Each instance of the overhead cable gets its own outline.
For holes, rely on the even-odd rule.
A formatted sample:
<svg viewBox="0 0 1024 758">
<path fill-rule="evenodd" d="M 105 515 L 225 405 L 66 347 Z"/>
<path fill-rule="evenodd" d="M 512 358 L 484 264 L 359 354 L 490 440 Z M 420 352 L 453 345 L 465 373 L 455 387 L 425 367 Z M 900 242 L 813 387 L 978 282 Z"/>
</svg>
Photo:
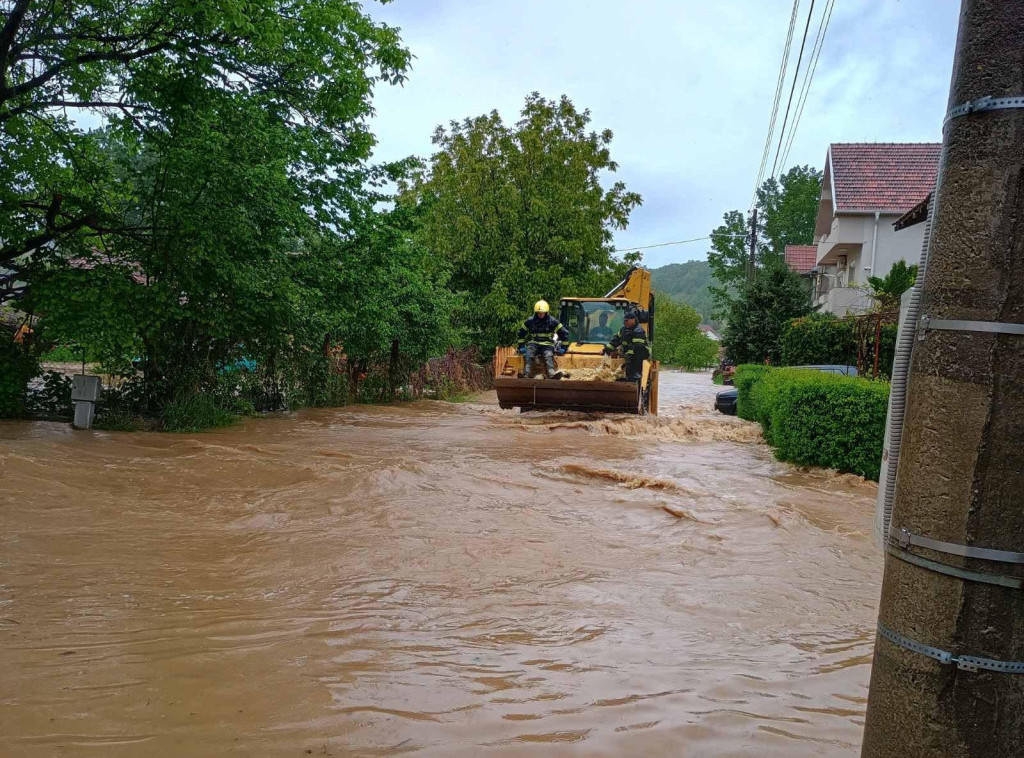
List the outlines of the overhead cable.
<svg viewBox="0 0 1024 758">
<path fill-rule="evenodd" d="M 811 0 L 804 31 L 798 56 L 796 68 L 794 72 L 793 81 L 787 104 L 785 115 L 783 121 L 782 127 L 779 133 L 779 141 L 777 146 L 770 176 L 775 176 L 776 169 L 779 159 L 781 150 L 782 142 L 784 136 L 793 99 L 807 38 L 813 12 L 815 0 Z"/>
<path fill-rule="evenodd" d="M 666 242 L 648 245 L 636 246 L 627 246 L 620 248 L 613 248 L 613 252 L 627 252 L 637 250 L 650 249 L 684 244 L 721 237 L 736 238 L 748 238 L 749 234 L 713 233 L 710 235 L 682 240 Z"/>
<path fill-rule="evenodd" d="M 780 171 L 785 169 L 806 102 L 821 53 L 827 32 L 830 20 L 835 4 L 835 0 L 830 0 L 823 14 L 808 70 L 805 73 L 805 79 L 798 102 L 795 118 L 789 134 L 781 163 Z"/>
<path fill-rule="evenodd" d="M 751 207 L 756 203 L 757 191 L 760 186 L 766 166 L 777 121 L 777 116 L 789 60 L 794 30 L 799 8 L 800 0 L 794 0 L 790 21 L 782 55 L 772 109 L 769 121 L 769 126 L 763 150 L 761 162 L 754 186 L 754 192 Z"/>
</svg>

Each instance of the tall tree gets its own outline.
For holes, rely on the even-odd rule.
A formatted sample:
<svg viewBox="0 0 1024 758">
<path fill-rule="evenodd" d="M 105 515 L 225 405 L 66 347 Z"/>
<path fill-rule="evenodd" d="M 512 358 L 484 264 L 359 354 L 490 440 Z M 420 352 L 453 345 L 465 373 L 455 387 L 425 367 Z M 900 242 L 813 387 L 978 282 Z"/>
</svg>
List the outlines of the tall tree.
<svg viewBox="0 0 1024 758">
<path fill-rule="evenodd" d="M 759 363 L 766 362 L 777 365 L 781 362 L 781 340 L 786 327 L 791 319 L 808 315 L 812 310 L 809 292 L 802 278 L 783 264 L 773 262 L 757 272 L 753 282 L 741 284 L 737 297 L 730 303 L 723 335 L 723 345 L 729 358 L 738 363 Z"/>
<path fill-rule="evenodd" d="M 783 262 L 785 247 L 792 244 L 807 245 L 812 243 L 820 197 L 822 173 L 807 165 L 793 167 L 777 180 L 773 177 L 765 181 L 757 192 L 760 219 L 759 244 L 766 250 L 765 259 L 771 257 Z"/>
<path fill-rule="evenodd" d="M 764 181 L 757 191 L 758 222 L 755 267 L 761 269 L 783 262 L 786 244 L 812 244 L 821 186 L 821 172 L 809 166 L 795 166 L 777 179 L 773 177 Z M 711 249 L 708 254 L 708 260 L 718 285 L 710 288 L 719 314 L 723 314 L 735 298 L 741 284 L 746 281 L 749 257 L 750 225 L 745 215 L 736 209 L 723 214 L 723 224 L 711 232 Z"/>
<path fill-rule="evenodd" d="M 180 133 L 192 107 L 212 105 L 241 114 L 255 106 L 285 130 L 293 149 L 288 157 L 287 176 L 309 217 L 320 226 L 342 228 L 367 205 L 358 200 L 364 163 L 374 142 L 366 123 L 374 81 L 402 82 L 410 57 L 393 29 L 370 21 L 356 0 L 222 0 L 207 3 L 190 0 L 101 0 L 42 3 L 29 0 L 6 0 L 0 32 L 0 186 L 0 286 L 15 281 L 29 256 L 69 257 L 88 253 L 101 237 L 104 245 L 117 237 L 133 242 L 146 235 L 163 235 L 171 230 L 152 227 L 155 217 L 124 217 L 114 174 L 117 168 L 100 144 L 102 137 L 82 126 L 97 119 L 120 134 L 123 145 L 164 140 Z M 21 286 L 6 291 L 6 297 L 23 295 Z M 201 196 L 204 185 L 200 180 L 193 188 Z"/>
<path fill-rule="evenodd" d="M 691 369 L 703 368 L 715 362 L 718 355 L 719 345 L 698 329 L 701 319 L 699 314 L 691 307 L 659 292 L 656 296 L 656 332 L 655 357 L 664 364 Z"/>
<path fill-rule="evenodd" d="M 438 149 L 417 180 L 404 186 L 403 203 L 418 205 L 424 220 L 421 238 L 438 258 L 451 262 L 452 286 L 463 294 L 462 318 L 475 344 L 485 352 L 513 339 L 517 325 L 539 297 L 555 302 L 562 295 L 601 295 L 625 272 L 626 262 L 614 257 L 611 230 L 625 228 L 631 212 L 642 200 L 618 181 L 606 189 L 601 182 L 601 173 L 618 168 L 610 156 L 611 131 L 590 131 L 590 112 L 578 110 L 566 96 L 554 102 L 534 93 L 527 97 L 517 124 L 508 127 L 496 112 L 437 128 L 433 140 Z"/>
</svg>

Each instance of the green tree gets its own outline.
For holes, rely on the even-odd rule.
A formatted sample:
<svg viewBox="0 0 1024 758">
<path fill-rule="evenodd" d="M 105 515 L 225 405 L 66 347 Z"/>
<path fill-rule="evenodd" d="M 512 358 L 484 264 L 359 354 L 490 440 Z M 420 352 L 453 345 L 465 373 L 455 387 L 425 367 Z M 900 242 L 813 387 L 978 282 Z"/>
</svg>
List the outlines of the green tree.
<svg viewBox="0 0 1024 758">
<path fill-rule="evenodd" d="M 728 357 L 737 363 L 758 363 L 767 362 L 777 366 L 781 361 L 782 337 L 791 319 L 808 315 L 811 311 L 810 297 L 804 282 L 799 275 L 789 270 L 784 264 L 774 263 L 758 271 L 754 281 L 740 286 L 738 296 L 731 303 L 723 336 L 723 343 Z"/>
<path fill-rule="evenodd" d="M 872 291 L 872 295 L 880 310 L 885 311 L 895 310 L 899 308 L 901 296 L 914 285 L 917 277 L 918 265 L 912 265 L 908 266 L 904 260 L 897 260 L 885 277 L 869 277 L 867 281 Z"/>
<path fill-rule="evenodd" d="M 468 327 L 472 342 L 485 353 L 513 340 L 518 325 L 539 297 L 555 303 L 561 295 L 601 295 L 617 282 L 637 255 L 620 262 L 612 252 L 612 230 L 626 228 L 630 213 L 642 200 L 618 181 L 606 190 L 600 180 L 602 172 L 617 170 L 610 154 L 611 131 L 589 131 L 590 111 L 579 111 L 567 97 L 552 102 L 535 93 L 527 97 L 517 124 L 508 127 L 496 112 L 437 128 L 433 140 L 438 150 L 415 181 L 404 184 L 401 203 L 416 205 L 423 220 L 420 239 L 437 258 L 451 262 L 451 285 L 463 295 L 460 320 Z"/>
<path fill-rule="evenodd" d="M 716 285 L 709 287 L 715 306 L 715 316 L 724 315 L 737 290 L 747 278 L 747 268 L 749 260 L 749 224 L 742 213 L 736 209 L 723 214 L 723 224 L 711 232 L 711 249 L 708 253 L 708 260 Z M 763 248 L 755 253 L 763 255 Z"/>
<path fill-rule="evenodd" d="M 4 26 L 5 89 L 0 95 L 0 141 L 14 149 L 14 162 L 0 166 L 0 174 L 21 182 L 5 186 L 0 226 L 4 264 L 31 287 L 18 293 L 23 307 L 41 315 L 51 337 L 85 346 L 111 368 L 141 357 L 150 412 L 160 412 L 184 393 L 212 393 L 225 366 L 248 357 L 271 379 L 295 377 L 306 386 L 303 402 L 324 402 L 331 397 L 311 386 L 328 375 L 328 349 L 340 344 L 354 365 L 398 358 L 406 367 L 442 351 L 455 340 L 450 315 L 456 301 L 447 286 L 449 270 L 415 238 L 416 222 L 406 211 L 375 211 L 385 197 L 374 187 L 403 177 L 408 165 L 368 167 L 373 138 L 365 126 L 374 81 L 400 81 L 409 58 L 392 29 L 372 23 L 350 0 L 199 4 L 177 1 L 136 3 L 119 16 L 114 4 L 94 4 L 69 27 L 62 45 L 50 40 L 47 27 L 69 4 L 29 8 Z M 57 114 L 55 80 L 71 108 L 100 110 L 106 125 L 89 132 Z M 26 62 L 34 55 L 52 68 L 49 79 L 39 80 Z"/>
<path fill-rule="evenodd" d="M 51 265 L 121 241 L 135 246 L 142 237 L 164 238 L 174 230 L 152 225 L 166 218 L 156 208 L 129 216 L 115 175 L 120 167 L 102 143 L 109 135 L 82 127 L 92 117 L 107 125 L 129 151 L 144 143 L 151 149 L 177 137 L 215 110 L 237 128 L 251 130 L 272 122 L 288 143 L 287 180 L 298 204 L 321 227 L 342 229 L 369 206 L 357 200 L 373 139 L 365 124 L 375 81 L 401 82 L 410 59 L 395 30 L 371 21 L 355 0 L 227 0 L 205 3 L 188 0 L 141 0 L 131 3 L 103 0 L 46 3 L 9 0 L 0 33 L 0 201 L 0 285 L 26 279 L 19 275 L 29 259 L 48 255 Z M 203 172 L 195 174 L 190 189 L 198 204 L 222 201 L 207 197 Z M 239 116 L 259 110 L 264 115 L 254 124 L 240 123 Z M 24 284 L 7 290 L 5 297 L 24 295 Z"/>
<path fill-rule="evenodd" d="M 679 366 L 689 370 L 706 367 L 716 361 L 718 354 L 718 343 L 709 338 L 697 328 L 701 321 L 700 316 L 695 310 L 686 304 L 677 302 L 667 295 L 657 292 L 655 311 L 655 334 L 654 357 L 666 365 Z"/>
<path fill-rule="evenodd" d="M 766 249 L 764 260 L 771 258 L 777 261 L 784 261 L 785 246 L 794 244 L 807 245 L 812 243 L 820 197 L 822 173 L 807 165 L 793 167 L 777 180 L 773 177 L 765 181 L 757 191 L 760 222 L 759 244 Z"/>
<path fill-rule="evenodd" d="M 758 226 L 758 242 L 755 253 L 755 268 L 760 269 L 783 263 L 786 244 L 812 244 L 821 188 L 821 172 L 809 166 L 795 166 L 777 179 L 772 177 L 764 181 L 757 191 Z M 708 261 L 718 285 L 710 288 L 718 313 L 727 311 L 740 287 L 747 279 L 750 225 L 743 213 L 735 209 L 723 214 L 723 223 L 711 233 L 711 249 L 708 254 Z"/>
</svg>

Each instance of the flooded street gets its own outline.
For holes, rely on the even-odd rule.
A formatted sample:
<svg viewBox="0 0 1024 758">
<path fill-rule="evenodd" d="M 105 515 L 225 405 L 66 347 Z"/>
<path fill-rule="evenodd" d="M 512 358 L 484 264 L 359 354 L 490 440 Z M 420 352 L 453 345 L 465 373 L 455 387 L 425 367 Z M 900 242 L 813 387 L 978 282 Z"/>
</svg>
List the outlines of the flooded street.
<svg viewBox="0 0 1024 758">
<path fill-rule="evenodd" d="M 0 422 L 0 754 L 7 756 L 377 756 L 413 753 L 426 756 L 856 756 L 859 752 L 882 560 L 870 539 L 874 487 L 849 477 L 803 472 L 775 461 L 753 425 L 709 411 L 715 390 L 708 375 L 664 374 L 661 417 L 601 418 L 500 411 L 491 392 L 472 402 L 300 411 L 198 435 L 75 432 L 60 424 Z"/>
</svg>

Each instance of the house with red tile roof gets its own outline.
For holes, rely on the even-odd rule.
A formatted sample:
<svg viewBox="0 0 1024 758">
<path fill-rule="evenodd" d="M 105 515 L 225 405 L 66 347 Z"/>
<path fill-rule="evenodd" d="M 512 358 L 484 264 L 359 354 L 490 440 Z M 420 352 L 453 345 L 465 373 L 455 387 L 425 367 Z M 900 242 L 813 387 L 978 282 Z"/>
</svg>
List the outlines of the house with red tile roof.
<svg viewBox="0 0 1024 758">
<path fill-rule="evenodd" d="M 824 170 L 815 233 L 815 263 L 813 269 L 815 302 L 824 310 L 840 316 L 865 312 L 872 304 L 866 288 L 868 276 L 885 276 L 898 259 L 912 264 L 918 260 L 923 242 L 924 224 L 896 224 L 926 199 L 935 184 L 941 150 L 941 143 L 834 143 L 829 147 Z"/>
<path fill-rule="evenodd" d="M 786 245 L 784 250 L 785 256 L 785 261 L 790 270 L 802 275 L 811 273 L 816 264 L 817 249 L 817 245 Z"/>
</svg>

